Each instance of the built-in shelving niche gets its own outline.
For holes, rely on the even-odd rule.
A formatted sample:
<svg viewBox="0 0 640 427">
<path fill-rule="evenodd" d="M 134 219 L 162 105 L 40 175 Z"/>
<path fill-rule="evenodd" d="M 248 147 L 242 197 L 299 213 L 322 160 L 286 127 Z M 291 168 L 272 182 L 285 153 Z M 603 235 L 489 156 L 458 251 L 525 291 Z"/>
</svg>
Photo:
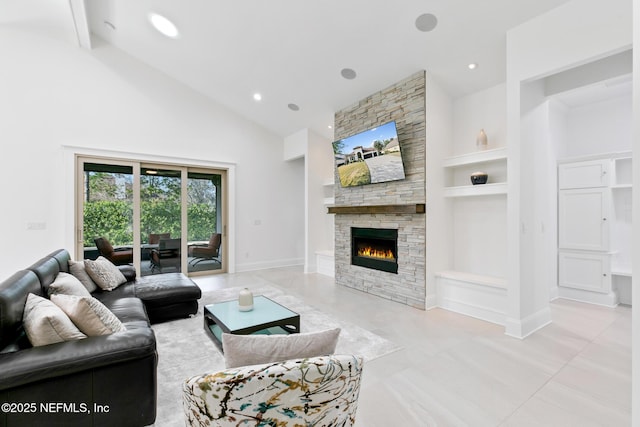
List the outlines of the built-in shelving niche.
<svg viewBox="0 0 640 427">
<path fill-rule="evenodd" d="M 505 278 L 491 276 L 471 271 L 445 270 L 436 273 L 437 295 L 437 303 L 440 307 L 489 321 L 498 324 L 504 324 L 507 301 L 507 287 Z M 442 193 L 445 198 L 466 198 L 497 197 L 497 199 L 487 199 L 487 203 L 495 203 L 504 204 L 507 191 L 507 147 L 502 147 L 452 156 L 444 159 L 443 166 L 445 173 L 445 186 Z M 470 181 L 470 175 L 478 170 L 488 174 L 487 184 L 472 185 Z"/>
<path fill-rule="evenodd" d="M 462 197 L 507 194 L 506 170 L 507 152 L 506 146 L 499 148 L 468 153 L 447 158 L 443 161 L 443 166 L 447 172 L 447 180 L 444 192 L 444 197 Z M 487 183 L 478 185 L 471 185 L 470 180 L 470 175 L 477 171 L 481 171 L 486 172 L 489 176 Z"/>
</svg>

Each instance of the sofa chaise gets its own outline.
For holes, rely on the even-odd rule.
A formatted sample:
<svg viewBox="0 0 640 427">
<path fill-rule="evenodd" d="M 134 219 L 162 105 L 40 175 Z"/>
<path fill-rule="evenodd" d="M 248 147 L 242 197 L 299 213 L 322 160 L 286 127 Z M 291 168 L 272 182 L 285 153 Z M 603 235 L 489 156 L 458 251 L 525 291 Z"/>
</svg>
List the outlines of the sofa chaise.
<svg viewBox="0 0 640 427">
<path fill-rule="evenodd" d="M 91 294 L 113 313 L 127 329 L 120 332 L 35 347 L 31 345 L 23 327 L 23 318 L 25 303 L 30 293 L 47 298 L 49 289 L 59 272 L 69 272 L 69 252 L 61 248 L 26 268 L 15 273 L 0 284 L 0 426 L 51 425 L 114 426 L 142 426 L 154 423 L 156 415 L 156 380 L 157 354 L 155 336 L 150 323 L 196 314 L 201 291 L 197 285 L 180 273 L 164 274 L 136 279 L 135 269 L 130 266 L 118 266 L 128 281 L 111 291 L 97 290 Z"/>
</svg>

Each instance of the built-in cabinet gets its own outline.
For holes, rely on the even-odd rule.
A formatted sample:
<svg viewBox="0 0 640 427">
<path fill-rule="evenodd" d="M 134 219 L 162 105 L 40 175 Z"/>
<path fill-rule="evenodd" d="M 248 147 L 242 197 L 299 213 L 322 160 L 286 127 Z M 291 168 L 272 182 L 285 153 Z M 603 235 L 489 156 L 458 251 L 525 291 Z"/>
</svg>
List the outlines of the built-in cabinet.
<svg viewBox="0 0 640 427">
<path fill-rule="evenodd" d="M 631 184 L 631 157 L 616 154 L 601 158 L 561 163 L 558 168 L 558 228 L 559 296 L 613 307 L 620 302 L 626 302 L 626 294 L 630 294 L 630 289 L 621 289 L 626 286 L 625 280 L 617 280 L 616 276 L 630 276 Z"/>
</svg>

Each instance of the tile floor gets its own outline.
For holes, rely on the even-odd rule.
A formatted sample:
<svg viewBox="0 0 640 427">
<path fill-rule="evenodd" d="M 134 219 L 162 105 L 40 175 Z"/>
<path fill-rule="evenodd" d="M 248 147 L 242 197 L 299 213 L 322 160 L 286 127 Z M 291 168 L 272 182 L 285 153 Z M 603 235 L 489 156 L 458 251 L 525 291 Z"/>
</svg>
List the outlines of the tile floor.
<svg viewBox="0 0 640 427">
<path fill-rule="evenodd" d="M 532 426 L 630 426 L 631 420 L 631 308 L 624 306 L 612 309 L 558 299 L 551 304 L 553 323 L 524 340 L 507 337 L 500 326 L 440 309 L 423 311 L 335 285 L 333 279 L 319 274 L 304 274 L 301 268 L 292 267 L 194 278 L 204 291 L 227 287 L 248 286 L 269 283 L 305 301 L 308 305 L 356 324 L 399 344 L 404 349 L 365 364 L 356 427 L 497 426 L 521 427 Z"/>
</svg>

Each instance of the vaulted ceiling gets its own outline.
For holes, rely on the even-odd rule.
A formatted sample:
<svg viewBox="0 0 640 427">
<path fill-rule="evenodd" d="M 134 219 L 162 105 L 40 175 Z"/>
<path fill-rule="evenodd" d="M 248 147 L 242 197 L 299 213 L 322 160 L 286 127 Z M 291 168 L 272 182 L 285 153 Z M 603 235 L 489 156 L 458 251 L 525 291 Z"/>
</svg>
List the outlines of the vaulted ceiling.
<svg viewBox="0 0 640 427">
<path fill-rule="evenodd" d="M 100 43 L 108 43 L 283 137 L 308 127 L 328 138 L 332 137 L 333 113 L 420 70 L 426 70 L 454 98 L 496 85 L 506 79 L 506 31 L 569 0 L 334 0 L 312 1 L 290 0 L 192 0 L 182 1 L 160 0 L 0 0 L 0 14 L 12 12 L 27 20 L 30 6 L 34 26 L 46 19 L 45 13 L 65 15 L 59 8 L 64 7 L 82 42 L 82 34 L 91 34 L 83 44 L 89 48 L 99 48 Z M 163 35 L 150 25 L 149 15 L 152 11 L 174 22 L 179 34 L 174 39 Z M 343 78 L 345 68 L 354 72 L 355 78 Z M 253 100 L 254 93 L 261 93 L 262 101 Z M 478 64 L 474 71 L 467 68 L 470 63 Z"/>
</svg>

